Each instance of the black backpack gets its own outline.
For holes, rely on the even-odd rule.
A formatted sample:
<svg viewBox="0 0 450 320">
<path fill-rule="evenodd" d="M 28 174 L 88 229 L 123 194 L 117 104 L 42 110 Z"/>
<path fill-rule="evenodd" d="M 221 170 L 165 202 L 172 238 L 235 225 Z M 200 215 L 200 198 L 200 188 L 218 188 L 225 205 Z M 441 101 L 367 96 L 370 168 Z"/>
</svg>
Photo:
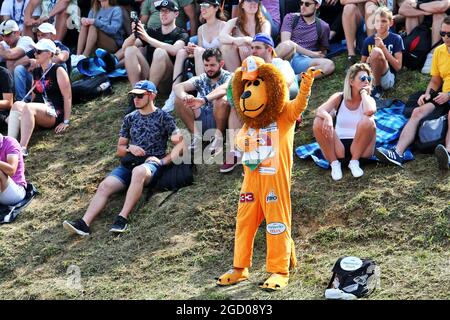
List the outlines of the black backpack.
<svg viewBox="0 0 450 320">
<path fill-rule="evenodd" d="M 378 267 L 375 261 L 368 259 L 361 259 L 362 264 L 358 269 L 351 271 L 344 270 L 341 266 L 341 261 L 345 258 L 351 258 L 349 257 L 341 257 L 336 262 L 332 270 L 333 274 L 330 280 L 327 289 L 334 288 L 339 289 L 347 293 L 355 295 L 357 297 L 365 297 L 373 293 L 377 285 L 380 276 Z"/>
<path fill-rule="evenodd" d="M 173 164 L 173 163 L 163 167 L 161 174 L 154 184 L 149 185 L 153 190 L 164 191 L 176 191 L 181 188 L 192 185 L 194 180 L 193 173 L 193 164 Z"/>
<path fill-rule="evenodd" d="M 76 81 L 72 83 L 72 98 L 74 103 L 78 103 L 85 102 L 92 100 L 100 96 L 104 95 L 108 95 L 113 93 L 112 86 L 110 81 L 106 74 L 100 74 L 96 76 L 84 78 L 80 80 Z"/>
<path fill-rule="evenodd" d="M 421 69 L 425 62 L 427 55 L 432 48 L 431 39 L 431 32 L 429 27 L 423 24 L 416 27 L 412 30 L 410 34 L 403 38 L 404 45 L 405 49 L 403 52 L 403 65 L 409 69 Z"/>
<path fill-rule="evenodd" d="M 444 108 L 442 107 L 437 107 L 432 113 L 420 121 L 414 143 L 414 148 L 423 153 L 433 153 L 437 145 L 441 144 L 445 144 L 445 140 L 448 127 L 448 118 Z"/>
</svg>

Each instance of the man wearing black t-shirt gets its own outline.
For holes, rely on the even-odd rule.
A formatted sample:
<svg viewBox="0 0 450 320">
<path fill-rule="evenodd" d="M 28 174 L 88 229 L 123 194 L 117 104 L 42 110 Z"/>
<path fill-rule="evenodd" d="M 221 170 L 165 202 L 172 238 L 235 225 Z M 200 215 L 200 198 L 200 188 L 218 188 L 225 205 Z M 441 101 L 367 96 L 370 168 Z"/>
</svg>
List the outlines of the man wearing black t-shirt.
<svg viewBox="0 0 450 320">
<path fill-rule="evenodd" d="M 132 86 L 141 79 L 150 79 L 158 88 L 165 83 L 170 90 L 173 71 L 173 66 L 177 52 L 183 48 L 187 44 L 189 37 L 186 31 L 176 26 L 175 21 L 179 11 L 177 6 L 172 0 L 164 0 L 155 8 L 160 12 L 161 28 L 145 30 L 143 25 L 140 22 L 137 27 L 138 39 L 132 34 L 124 43 L 123 48 L 125 51 L 125 65 L 129 80 Z M 138 48 L 141 43 L 146 46 L 147 51 L 146 56 Z M 131 28 L 134 29 L 134 23 Z"/>
</svg>

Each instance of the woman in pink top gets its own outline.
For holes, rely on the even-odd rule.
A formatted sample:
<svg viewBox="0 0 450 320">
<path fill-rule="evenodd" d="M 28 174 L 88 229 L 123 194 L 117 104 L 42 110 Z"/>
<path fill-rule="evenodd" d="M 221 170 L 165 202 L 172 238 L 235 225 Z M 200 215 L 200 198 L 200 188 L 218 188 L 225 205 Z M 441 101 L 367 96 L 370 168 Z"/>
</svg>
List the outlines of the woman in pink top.
<svg viewBox="0 0 450 320">
<path fill-rule="evenodd" d="M 14 205 L 21 201 L 25 198 L 27 184 L 25 180 L 24 170 L 25 171 L 23 158 L 20 144 L 14 138 L 0 134 L 0 204 L 5 205 Z"/>
</svg>

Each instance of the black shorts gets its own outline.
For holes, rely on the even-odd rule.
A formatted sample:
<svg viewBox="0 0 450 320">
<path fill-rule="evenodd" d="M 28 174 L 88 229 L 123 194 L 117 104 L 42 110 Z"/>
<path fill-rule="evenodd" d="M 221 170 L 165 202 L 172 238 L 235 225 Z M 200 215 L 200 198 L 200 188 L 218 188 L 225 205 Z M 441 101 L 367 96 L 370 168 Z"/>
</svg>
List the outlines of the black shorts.
<svg viewBox="0 0 450 320">
<path fill-rule="evenodd" d="M 353 143 L 353 139 L 340 139 L 340 140 L 342 143 L 343 144 L 345 153 L 344 154 L 344 158 L 350 160 L 351 158 L 351 153 L 350 148 L 351 150 L 351 144 Z"/>
</svg>

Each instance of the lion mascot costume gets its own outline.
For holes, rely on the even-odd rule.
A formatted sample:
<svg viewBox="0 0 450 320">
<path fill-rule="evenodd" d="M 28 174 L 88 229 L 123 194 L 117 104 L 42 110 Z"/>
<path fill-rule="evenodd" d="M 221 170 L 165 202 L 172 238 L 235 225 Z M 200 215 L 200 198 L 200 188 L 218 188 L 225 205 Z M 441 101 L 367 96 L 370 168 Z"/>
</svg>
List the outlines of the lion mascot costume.
<svg viewBox="0 0 450 320">
<path fill-rule="evenodd" d="M 236 137 L 236 146 L 243 153 L 242 162 L 244 166 L 244 178 L 241 190 L 237 216 L 235 239 L 233 268 L 218 278 L 217 285 L 231 285 L 248 279 L 251 264 L 254 238 L 262 220 L 266 219 L 266 232 L 267 246 L 266 269 L 271 275 L 260 287 L 269 290 L 282 290 L 289 282 L 289 270 L 294 268 L 296 264 L 294 243 L 291 237 L 291 205 L 290 192 L 294 133 L 296 120 L 306 108 L 314 78 L 321 71 L 310 68 L 307 73 L 303 73 L 299 93 L 294 100 L 288 101 L 288 89 L 283 76 L 275 66 L 258 57 L 250 56 L 244 60 L 241 67 L 236 70 L 232 83 L 232 97 L 237 112 L 245 124 Z"/>
</svg>

